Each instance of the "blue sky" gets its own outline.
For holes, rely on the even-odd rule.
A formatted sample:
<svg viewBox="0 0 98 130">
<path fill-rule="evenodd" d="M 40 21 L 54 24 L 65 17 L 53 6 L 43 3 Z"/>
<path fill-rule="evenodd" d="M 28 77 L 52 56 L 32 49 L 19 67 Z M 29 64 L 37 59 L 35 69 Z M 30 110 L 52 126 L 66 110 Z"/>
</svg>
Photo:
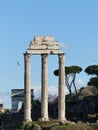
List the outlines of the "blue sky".
<svg viewBox="0 0 98 130">
<path fill-rule="evenodd" d="M 23 54 L 29 46 L 30 41 L 33 40 L 34 36 L 39 35 L 50 35 L 54 36 L 55 40 L 60 42 L 63 52 L 66 53 L 65 61 L 65 65 L 69 66 L 70 65 L 76 65 L 80 66 L 84 69 L 89 65 L 98 64 L 98 55 L 97 57 L 98 49 L 98 1 L 96 0 L 39 0 L 1 0 L 0 3 L 0 60 L 0 103 L 4 103 L 5 108 L 11 108 L 11 89 L 18 89 L 24 88 L 24 59 Z M 41 56 L 32 56 L 31 61 L 31 79 L 32 88 L 36 88 L 35 89 L 36 94 L 39 94 L 40 83 L 41 77 L 40 78 L 41 72 Z M 50 92 L 57 92 L 57 84 L 58 82 L 57 77 L 53 76 L 53 71 L 58 68 L 58 56 L 49 56 L 48 63 L 49 61 L 49 82 Z M 83 87 L 87 82 L 90 77 L 82 71 L 77 77 L 77 87 Z M 16 65 L 18 61 L 21 65 Z"/>
</svg>

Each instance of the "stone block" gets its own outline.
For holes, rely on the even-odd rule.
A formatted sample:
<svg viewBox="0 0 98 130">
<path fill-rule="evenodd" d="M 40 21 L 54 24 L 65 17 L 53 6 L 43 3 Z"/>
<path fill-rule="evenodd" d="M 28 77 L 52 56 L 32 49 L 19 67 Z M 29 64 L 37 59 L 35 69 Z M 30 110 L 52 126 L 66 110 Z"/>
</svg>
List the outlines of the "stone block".
<svg viewBox="0 0 98 130">
<path fill-rule="evenodd" d="M 51 42 L 49 41 L 54 41 L 54 37 L 52 36 L 35 36 L 34 39 L 34 41 L 38 41 L 36 42 L 40 41 L 43 42 L 44 41 Z"/>
</svg>

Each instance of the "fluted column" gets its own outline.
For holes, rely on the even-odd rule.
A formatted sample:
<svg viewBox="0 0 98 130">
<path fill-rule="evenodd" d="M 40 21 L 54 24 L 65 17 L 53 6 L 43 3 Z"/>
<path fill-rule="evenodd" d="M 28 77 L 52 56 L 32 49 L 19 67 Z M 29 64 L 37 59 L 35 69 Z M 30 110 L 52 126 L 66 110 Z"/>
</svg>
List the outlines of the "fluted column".
<svg viewBox="0 0 98 130">
<path fill-rule="evenodd" d="M 24 120 L 28 122 L 32 121 L 31 118 L 31 91 L 30 76 L 30 54 L 26 53 L 24 55 Z"/>
<path fill-rule="evenodd" d="M 59 87 L 58 92 L 59 90 L 58 95 L 58 120 L 60 121 L 64 121 L 65 119 L 65 87 L 64 89 L 65 83 L 65 72 L 64 59 L 64 54 L 60 54 L 58 55 L 59 57 Z"/>
<path fill-rule="evenodd" d="M 43 121 L 48 121 L 48 62 L 47 64 L 48 60 L 48 55 L 47 54 L 43 54 L 41 55 L 42 59 L 42 77 L 41 75 L 42 80 L 41 85 L 42 85 L 41 88 L 41 117 Z"/>
</svg>

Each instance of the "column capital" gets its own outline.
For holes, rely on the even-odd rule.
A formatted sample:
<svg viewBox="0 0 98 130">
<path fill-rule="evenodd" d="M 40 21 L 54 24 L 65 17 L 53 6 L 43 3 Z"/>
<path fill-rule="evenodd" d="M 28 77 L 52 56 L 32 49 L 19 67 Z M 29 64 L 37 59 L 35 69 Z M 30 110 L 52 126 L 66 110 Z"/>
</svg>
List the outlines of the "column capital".
<svg viewBox="0 0 98 130">
<path fill-rule="evenodd" d="M 24 52 L 24 57 L 26 61 L 26 62 L 30 62 L 30 58 L 31 54 L 26 52 L 25 54 Z"/>
<path fill-rule="evenodd" d="M 57 55 L 59 56 L 59 64 L 64 64 L 64 55 L 66 54 L 62 53 Z"/>
<path fill-rule="evenodd" d="M 42 60 L 45 65 L 47 61 L 48 54 L 41 54 Z"/>
<path fill-rule="evenodd" d="M 58 54 L 59 57 L 61 57 L 65 55 L 65 53 L 62 53 Z"/>
<path fill-rule="evenodd" d="M 48 57 L 48 54 L 46 53 L 45 54 L 41 54 L 41 56 L 44 58 Z"/>
</svg>

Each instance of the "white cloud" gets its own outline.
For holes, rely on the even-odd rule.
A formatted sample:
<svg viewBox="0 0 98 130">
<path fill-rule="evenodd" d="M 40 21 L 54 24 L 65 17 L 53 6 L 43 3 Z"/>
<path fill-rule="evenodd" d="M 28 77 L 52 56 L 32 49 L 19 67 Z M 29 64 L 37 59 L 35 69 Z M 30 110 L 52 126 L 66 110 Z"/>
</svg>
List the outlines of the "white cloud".
<svg viewBox="0 0 98 130">
<path fill-rule="evenodd" d="M 31 89 L 34 89 L 34 97 L 36 98 L 40 98 L 41 96 L 41 86 L 35 86 Z"/>
<path fill-rule="evenodd" d="M 56 86 L 49 86 L 48 89 L 48 94 L 50 95 L 57 96 L 58 94 L 58 87 Z M 33 86 L 34 92 L 34 97 L 36 98 L 40 98 L 41 96 L 41 86 L 35 86 L 34 88 Z M 68 94 L 68 91 L 66 87 L 65 88 L 65 94 Z"/>
<path fill-rule="evenodd" d="M 54 86 L 50 86 L 49 88 L 48 86 L 48 93 L 52 95 L 58 95 L 58 87 Z"/>
<path fill-rule="evenodd" d="M 63 49 L 67 48 L 67 44 L 63 43 L 59 43 L 60 47 Z"/>
<path fill-rule="evenodd" d="M 58 93 L 58 87 L 56 86 L 50 86 L 48 89 L 48 93 L 52 95 L 56 95 L 57 97 Z M 68 90 L 65 86 L 65 95 L 68 94 Z"/>
<path fill-rule="evenodd" d="M 85 81 L 81 80 L 83 79 L 78 79 L 76 82 L 76 86 L 79 87 L 85 87 L 86 85 Z"/>
<path fill-rule="evenodd" d="M 0 96 L 0 104 L 4 103 L 3 102 L 3 100 Z"/>
</svg>

